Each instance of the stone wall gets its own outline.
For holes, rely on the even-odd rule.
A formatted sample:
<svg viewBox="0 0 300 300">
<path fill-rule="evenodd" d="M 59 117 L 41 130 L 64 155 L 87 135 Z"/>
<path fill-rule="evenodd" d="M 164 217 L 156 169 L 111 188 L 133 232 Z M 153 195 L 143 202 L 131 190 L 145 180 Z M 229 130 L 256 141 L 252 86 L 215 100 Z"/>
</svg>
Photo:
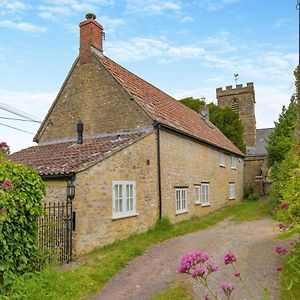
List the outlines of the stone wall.
<svg viewBox="0 0 300 300">
<path fill-rule="evenodd" d="M 79 119 L 84 123 L 84 137 L 102 133 L 144 127 L 148 127 L 153 123 L 150 118 L 111 75 L 93 55 L 94 59 L 89 63 L 83 64 L 77 63 L 72 70 L 66 80 L 58 97 L 50 111 L 51 115 L 45 119 L 45 122 L 35 139 L 40 143 L 59 141 L 77 137 L 77 129 L 76 125 Z"/>
<path fill-rule="evenodd" d="M 44 180 L 46 191 L 46 195 L 43 200 L 43 203 L 56 202 L 61 202 L 66 201 L 67 197 L 67 191 L 66 189 L 67 185 L 67 181 L 65 180 Z"/>
<path fill-rule="evenodd" d="M 225 90 L 221 88 L 216 88 L 216 94 L 218 101 L 218 106 L 222 107 L 229 107 L 238 112 L 242 121 L 244 125 L 244 144 L 248 147 L 255 147 L 256 139 L 256 130 L 255 107 L 254 108 L 255 100 L 255 96 L 254 87 L 253 83 L 247 83 L 247 87 L 243 87 L 241 84 L 236 86 L 236 88 L 232 88 L 232 86 L 227 86 Z"/>
<path fill-rule="evenodd" d="M 73 201 L 76 214 L 76 230 L 74 234 L 75 250 L 77 254 L 91 250 L 96 246 L 102 246 L 113 242 L 117 239 L 123 239 L 136 232 L 146 231 L 149 227 L 153 226 L 159 217 L 158 202 L 157 166 L 156 135 L 153 133 L 123 150 L 111 156 L 94 166 L 76 175 L 76 195 Z M 137 216 L 112 220 L 112 181 L 136 181 L 136 208 Z"/>
<path fill-rule="evenodd" d="M 219 151 L 213 148 L 195 142 L 188 138 L 163 130 L 161 130 L 161 155 L 162 185 L 163 215 L 169 217 L 172 222 L 176 222 L 196 216 L 200 216 L 208 213 L 216 209 L 236 202 L 242 200 L 243 196 L 243 174 L 244 170 L 243 159 L 237 158 L 237 170 L 231 169 L 231 156 L 226 154 L 225 157 L 225 167 L 220 167 L 219 162 Z M 201 184 L 201 182 L 210 182 L 210 206 L 205 207 L 194 204 L 195 194 L 194 185 Z M 187 186 L 188 213 L 176 215 L 175 186 Z M 235 182 L 236 200 L 229 200 L 229 182 Z"/>
<path fill-rule="evenodd" d="M 267 179 L 267 174 L 268 170 L 267 163 L 267 159 L 266 155 L 258 155 L 254 156 L 247 156 L 245 159 L 245 171 L 244 175 L 245 181 L 245 190 L 250 188 L 254 191 L 253 192 L 257 193 L 261 195 L 265 194 L 264 183 Z"/>
</svg>

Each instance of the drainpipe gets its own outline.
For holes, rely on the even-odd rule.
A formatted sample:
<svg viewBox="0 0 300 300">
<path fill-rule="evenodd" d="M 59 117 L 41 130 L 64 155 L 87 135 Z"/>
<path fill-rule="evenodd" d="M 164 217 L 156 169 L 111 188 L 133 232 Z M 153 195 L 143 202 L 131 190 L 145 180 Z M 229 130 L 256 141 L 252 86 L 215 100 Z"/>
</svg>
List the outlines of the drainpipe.
<svg viewBox="0 0 300 300">
<path fill-rule="evenodd" d="M 158 183 L 159 201 L 159 219 L 163 218 L 162 217 L 162 197 L 161 180 L 161 168 L 160 151 L 160 127 L 161 127 L 159 123 L 158 122 L 155 126 L 157 130 L 157 163 L 158 179 Z"/>
</svg>

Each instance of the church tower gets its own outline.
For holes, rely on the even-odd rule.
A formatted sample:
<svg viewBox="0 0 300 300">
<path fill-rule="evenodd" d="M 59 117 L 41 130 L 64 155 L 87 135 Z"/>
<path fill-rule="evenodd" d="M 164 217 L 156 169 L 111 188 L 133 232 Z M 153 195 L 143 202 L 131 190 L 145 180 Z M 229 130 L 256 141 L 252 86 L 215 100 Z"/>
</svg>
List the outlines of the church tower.
<svg viewBox="0 0 300 300">
<path fill-rule="evenodd" d="M 244 143 L 247 149 L 252 148 L 256 146 L 256 130 L 255 107 L 255 97 L 254 86 L 252 82 L 249 82 L 244 88 L 242 84 L 237 84 L 235 89 L 231 86 L 226 86 L 226 89 L 218 88 L 216 89 L 216 93 L 218 104 L 221 108 L 228 107 L 232 108 L 233 111 L 238 112 L 241 120 L 244 125 Z"/>
</svg>

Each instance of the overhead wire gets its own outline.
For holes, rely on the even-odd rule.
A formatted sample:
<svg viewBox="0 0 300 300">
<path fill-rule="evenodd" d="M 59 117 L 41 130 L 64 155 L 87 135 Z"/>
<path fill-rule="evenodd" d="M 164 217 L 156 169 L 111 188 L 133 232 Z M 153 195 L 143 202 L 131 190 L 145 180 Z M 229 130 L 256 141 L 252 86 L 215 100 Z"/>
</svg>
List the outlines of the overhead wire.
<svg viewBox="0 0 300 300">
<path fill-rule="evenodd" d="M 34 133 L 21 129 L 16 127 L 5 124 L 0 122 L 0 125 L 10 128 L 16 130 L 26 133 L 33 135 L 36 135 Z"/>
</svg>

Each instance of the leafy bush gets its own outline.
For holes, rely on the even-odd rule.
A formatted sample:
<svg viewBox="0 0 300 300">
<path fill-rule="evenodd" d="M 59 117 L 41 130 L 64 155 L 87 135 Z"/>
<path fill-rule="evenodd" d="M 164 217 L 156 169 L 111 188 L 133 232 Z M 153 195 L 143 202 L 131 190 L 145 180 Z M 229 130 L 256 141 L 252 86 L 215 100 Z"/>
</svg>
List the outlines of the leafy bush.
<svg viewBox="0 0 300 300">
<path fill-rule="evenodd" d="M 291 148 L 294 136 L 295 129 L 296 123 L 296 106 L 295 97 L 293 96 L 288 107 L 283 106 L 282 111 L 277 122 L 275 122 L 275 128 L 273 133 L 269 136 L 268 141 L 267 147 L 268 157 L 268 163 L 270 167 L 271 167 L 283 161 L 286 155 Z"/>
<path fill-rule="evenodd" d="M 246 188 L 244 192 L 244 199 L 248 201 L 256 201 L 260 199 L 260 195 L 258 193 L 254 193 L 253 188 L 251 187 L 247 188 Z"/>
<path fill-rule="evenodd" d="M 21 274 L 28 271 L 32 271 L 35 266 L 35 260 L 38 250 L 37 242 L 38 226 L 38 219 L 42 213 L 42 207 L 41 200 L 45 193 L 45 188 L 43 183 L 37 172 L 25 166 L 2 160 L 0 163 L 0 283 L 8 286 L 14 277 L 14 275 Z"/>
</svg>

